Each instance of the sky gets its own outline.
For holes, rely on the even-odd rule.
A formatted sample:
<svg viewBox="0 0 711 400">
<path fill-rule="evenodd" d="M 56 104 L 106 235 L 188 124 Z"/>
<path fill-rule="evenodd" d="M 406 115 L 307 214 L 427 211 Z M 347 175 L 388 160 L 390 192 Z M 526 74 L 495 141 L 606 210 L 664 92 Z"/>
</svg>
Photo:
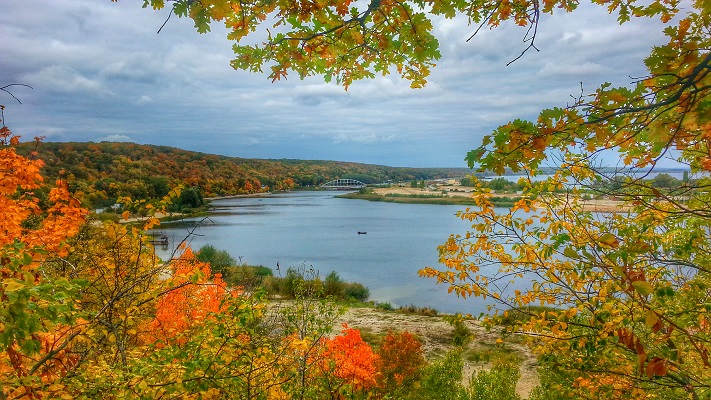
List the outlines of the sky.
<svg viewBox="0 0 711 400">
<path fill-rule="evenodd" d="M 228 64 L 234 55 L 224 27 L 215 24 L 209 34 L 197 34 L 191 20 L 172 17 L 158 35 L 170 10 L 141 9 L 142 0 L 2 0 L 0 4 L 0 86 L 17 82 L 33 86 L 10 88 L 21 104 L 0 91 L 0 104 L 5 104 L 5 123 L 25 140 L 44 135 L 47 141 L 127 141 L 143 144 L 166 145 L 194 151 L 246 158 L 335 160 L 403 167 L 466 167 L 466 152 L 479 146 L 482 137 L 514 118 L 535 119 L 541 109 L 566 105 L 584 89 L 588 94 L 605 81 L 621 87 L 646 74 L 643 61 L 653 46 L 664 43 L 661 24 L 653 20 L 636 20 L 621 26 L 604 8 L 582 3 L 576 13 L 541 17 L 536 43 L 541 52 L 530 51 L 510 66 L 505 65 L 523 51 L 525 29 L 507 23 L 493 30 L 484 29 L 467 43 L 476 26 L 469 26 L 465 18 L 435 21 L 435 32 L 443 52 L 424 89 L 411 89 L 408 82 L 396 75 L 355 82 L 348 90 L 317 77 L 300 80 L 296 75 L 274 83 L 266 75 L 235 70 Z"/>
</svg>

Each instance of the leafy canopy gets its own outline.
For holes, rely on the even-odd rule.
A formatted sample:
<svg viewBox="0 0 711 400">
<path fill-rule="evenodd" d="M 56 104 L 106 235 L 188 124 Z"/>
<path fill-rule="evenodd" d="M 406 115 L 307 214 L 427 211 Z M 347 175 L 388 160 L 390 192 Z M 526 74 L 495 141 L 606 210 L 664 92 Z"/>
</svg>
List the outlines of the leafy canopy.
<svg viewBox="0 0 711 400">
<path fill-rule="evenodd" d="M 227 38 L 235 43 L 233 47 L 235 56 L 231 63 L 233 68 L 262 73 L 266 68 L 272 81 L 280 80 L 292 72 L 302 78 L 306 76 L 322 76 L 328 81 L 334 78 L 346 88 L 354 81 L 396 71 L 402 77 L 410 81 L 413 88 L 423 87 L 432 67 L 440 57 L 438 40 L 432 34 L 433 26 L 432 17 L 453 18 L 460 15 L 476 25 L 495 27 L 506 21 L 535 28 L 541 13 L 552 13 L 556 8 L 570 13 L 577 7 L 578 2 L 567 0 L 417 0 L 375 0 L 356 2 L 349 0 L 249 0 L 179 0 L 172 2 L 173 12 L 178 16 L 192 18 L 199 33 L 208 32 L 212 22 L 223 23 L 229 30 Z M 677 13 L 678 0 L 658 0 L 641 4 L 634 1 L 610 0 L 593 0 L 593 3 L 603 5 L 611 12 L 617 13 L 620 23 L 629 20 L 631 16 L 655 16 L 666 22 Z M 159 10 L 166 6 L 166 0 L 145 0 L 143 4 Z"/>
</svg>

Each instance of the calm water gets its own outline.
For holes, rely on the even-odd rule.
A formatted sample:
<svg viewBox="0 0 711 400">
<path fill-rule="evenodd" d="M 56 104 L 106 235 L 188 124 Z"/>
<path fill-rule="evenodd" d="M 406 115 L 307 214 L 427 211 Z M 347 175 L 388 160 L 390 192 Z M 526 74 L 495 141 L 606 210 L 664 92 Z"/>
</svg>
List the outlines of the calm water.
<svg viewBox="0 0 711 400">
<path fill-rule="evenodd" d="M 410 204 L 398 204 L 334 198 L 341 192 L 293 192 L 260 198 L 243 198 L 214 201 L 215 213 L 198 227 L 190 240 L 193 250 L 209 243 L 219 249 L 227 250 L 233 257 L 251 265 L 261 265 L 275 269 L 278 261 L 283 274 L 287 266 L 312 265 L 323 277 L 335 270 L 343 280 L 363 283 L 370 289 L 370 299 L 402 306 L 413 304 L 420 307 L 430 306 L 444 312 L 457 312 L 477 314 L 486 311 L 486 303 L 480 299 L 459 299 L 453 294 L 448 294 L 445 286 L 435 284 L 435 280 L 420 278 L 416 272 L 427 265 L 439 267 L 437 246 L 444 243 L 451 233 L 464 233 L 469 226 L 454 214 L 465 207 L 457 206 Z M 171 247 L 188 234 L 188 227 L 163 224 L 162 228 L 171 239 Z M 190 220 L 188 226 L 193 227 L 198 220 Z M 160 255 L 164 257 L 170 252 L 163 250 Z"/>
</svg>

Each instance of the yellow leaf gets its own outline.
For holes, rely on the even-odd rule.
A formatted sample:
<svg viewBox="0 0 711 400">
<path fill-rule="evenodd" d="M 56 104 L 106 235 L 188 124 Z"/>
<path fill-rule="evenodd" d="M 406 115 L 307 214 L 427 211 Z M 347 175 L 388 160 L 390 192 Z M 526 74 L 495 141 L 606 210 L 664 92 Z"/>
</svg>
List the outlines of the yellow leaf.
<svg viewBox="0 0 711 400">
<path fill-rule="evenodd" d="M 14 279 L 6 279 L 4 280 L 3 281 L 3 286 L 5 286 L 5 292 L 12 292 L 25 288 L 25 285 L 21 282 L 18 281 Z"/>
<path fill-rule="evenodd" d="M 610 247 L 615 248 L 619 246 L 619 242 L 615 235 L 614 235 L 610 233 L 605 233 L 605 234 L 601 236 L 598 240 L 599 243 Z"/>
<path fill-rule="evenodd" d="M 648 327 L 652 327 L 657 323 L 658 319 L 657 315 L 656 314 L 653 310 L 647 310 L 645 314 L 645 323 Z"/>
</svg>

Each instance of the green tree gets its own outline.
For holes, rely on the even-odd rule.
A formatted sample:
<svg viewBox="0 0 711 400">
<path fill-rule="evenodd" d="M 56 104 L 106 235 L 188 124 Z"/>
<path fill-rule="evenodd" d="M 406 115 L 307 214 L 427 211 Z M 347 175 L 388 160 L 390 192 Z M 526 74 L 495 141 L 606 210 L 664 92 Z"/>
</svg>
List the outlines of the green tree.
<svg viewBox="0 0 711 400">
<path fill-rule="evenodd" d="M 335 271 L 333 271 L 327 275 L 324 281 L 324 295 L 336 298 L 342 298 L 345 294 L 345 284 L 338 275 Z"/>
<path fill-rule="evenodd" d="M 677 179 L 666 173 L 663 173 L 656 176 L 652 181 L 651 186 L 657 188 L 675 188 L 680 186 L 681 181 Z"/>
<path fill-rule="evenodd" d="M 176 201 L 175 204 L 178 209 L 191 208 L 197 208 L 203 204 L 203 200 L 202 195 L 199 189 L 200 188 L 190 187 L 182 190 L 179 197 Z"/>
<path fill-rule="evenodd" d="M 196 259 L 202 262 L 206 262 L 210 264 L 213 273 L 219 273 L 226 277 L 230 272 L 230 267 L 237 266 L 237 262 L 226 250 L 218 250 L 213 245 L 207 244 L 199 249 L 196 255 Z"/>
</svg>

